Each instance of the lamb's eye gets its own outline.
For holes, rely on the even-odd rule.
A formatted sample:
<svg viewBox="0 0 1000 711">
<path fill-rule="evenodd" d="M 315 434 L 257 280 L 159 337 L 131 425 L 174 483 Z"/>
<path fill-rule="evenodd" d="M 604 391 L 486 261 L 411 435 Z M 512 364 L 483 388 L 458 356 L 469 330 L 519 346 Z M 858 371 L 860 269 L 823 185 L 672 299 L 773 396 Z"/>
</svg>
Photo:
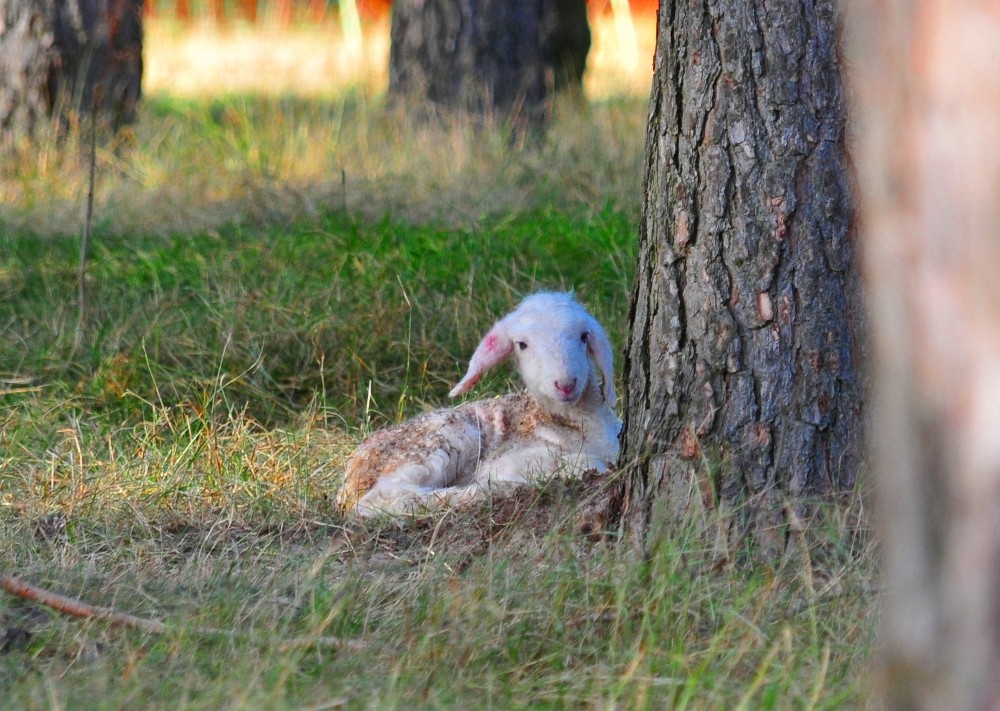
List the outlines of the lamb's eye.
<svg viewBox="0 0 1000 711">
<path fill-rule="evenodd" d="M 527 349 L 528 345 L 526 342 L 522 341 L 517 341 L 516 344 L 519 350 L 523 351 Z"/>
<path fill-rule="evenodd" d="M 589 338 L 589 332 L 584 331 L 581 335 L 580 339 L 582 343 L 587 343 Z"/>
</svg>

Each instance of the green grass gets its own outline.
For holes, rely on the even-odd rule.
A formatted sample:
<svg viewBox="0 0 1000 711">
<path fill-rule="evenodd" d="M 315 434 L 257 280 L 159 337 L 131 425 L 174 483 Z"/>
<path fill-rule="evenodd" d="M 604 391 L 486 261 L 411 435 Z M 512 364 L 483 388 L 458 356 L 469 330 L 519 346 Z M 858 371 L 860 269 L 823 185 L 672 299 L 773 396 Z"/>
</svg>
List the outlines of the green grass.
<svg viewBox="0 0 1000 711">
<path fill-rule="evenodd" d="M 607 327 L 618 353 L 624 340 L 637 231 L 644 103 L 636 98 L 560 113 L 547 142 L 520 150 L 505 135 L 460 124 L 436 127 L 400 125 L 371 98 L 357 94 L 314 101 L 242 97 L 204 101 L 152 96 L 132 137 L 102 149 L 86 323 L 77 334 L 76 253 L 85 171 L 76 137 L 43 148 L 42 160 L 3 169 L 0 242 L 0 568 L 67 595 L 168 622 L 167 634 L 151 635 L 68 618 L 0 594 L 0 707 L 25 709 L 464 708 L 834 709 L 864 706 L 877 597 L 862 500 L 820 505 L 787 559 L 762 563 L 748 549 L 724 559 L 694 526 L 657 519 L 648 558 L 638 558 L 625 543 L 582 536 L 576 510 L 588 488 L 557 484 L 473 511 L 397 528 L 360 529 L 331 504 L 345 458 L 366 431 L 442 403 L 484 330 L 524 295 L 540 288 L 574 289 Z M 484 394 L 513 387 L 505 370 L 479 386 Z M 308 643 L 331 636 L 360 642 L 363 650 Z"/>
<path fill-rule="evenodd" d="M 112 422 L 131 414 L 148 418 L 157 407 L 195 404 L 248 412 L 265 424 L 284 421 L 315 401 L 353 422 L 374 404 L 394 417 L 423 407 L 457 376 L 485 328 L 526 294 L 540 288 L 573 289 L 607 322 L 623 321 L 634 240 L 632 220 L 609 207 L 592 214 L 541 210 L 490 220 L 476 231 L 382 221 L 373 224 L 334 213 L 278 229 L 231 227 L 209 234 L 164 237 L 97 235 L 88 271 L 88 310 L 83 340 L 76 339 L 75 240 L 40 239 L 25 234 L 1 238 L 0 265 L 0 321 L 8 324 L 0 357 L 0 377 L 74 403 L 82 411 L 105 413 Z M 15 393 L 14 402 L 33 401 Z M 623 328 L 612 329 L 620 343 Z"/>
</svg>

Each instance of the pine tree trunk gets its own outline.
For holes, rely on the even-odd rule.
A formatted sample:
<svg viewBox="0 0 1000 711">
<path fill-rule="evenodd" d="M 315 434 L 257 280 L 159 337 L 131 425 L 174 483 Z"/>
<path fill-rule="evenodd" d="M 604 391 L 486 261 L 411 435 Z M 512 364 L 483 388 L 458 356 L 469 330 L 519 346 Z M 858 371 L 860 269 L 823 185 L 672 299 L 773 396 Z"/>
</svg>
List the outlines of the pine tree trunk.
<svg viewBox="0 0 1000 711">
<path fill-rule="evenodd" d="M 752 530 L 767 547 L 783 547 L 786 525 L 804 496 L 853 488 L 862 458 L 861 308 L 854 248 L 853 204 L 845 147 L 845 108 L 839 69 L 837 4 L 833 0 L 706 1 L 661 3 L 648 131 L 639 263 L 631 301 L 631 335 L 626 351 L 622 465 L 632 472 L 625 489 L 624 512 L 638 542 L 643 540 L 654 500 L 661 496 L 676 516 L 686 517 L 698 510 L 723 510 L 730 533 Z"/>
<path fill-rule="evenodd" d="M 142 57 L 142 0 L 0 0 L 0 129 L 4 148 L 30 142 L 52 117 L 65 118 L 74 114 L 87 114 L 96 107 L 98 114 L 115 127 L 134 120 L 136 105 L 141 93 Z"/>
<path fill-rule="evenodd" d="M 995 0 L 884 0 L 851 8 L 860 141 L 857 150 L 865 232 L 865 259 L 872 315 L 875 411 L 873 433 L 883 586 L 881 678 L 886 710 L 1000 709 L 1000 307 L 1000 158 L 1000 8 Z"/>
<path fill-rule="evenodd" d="M 544 123 L 553 92 L 558 88 L 579 88 L 591 41 L 584 0 L 527 0 L 521 3 L 496 0 L 397 0 L 392 8 L 389 73 L 389 94 L 439 109 L 456 109 L 503 120 L 525 121 L 535 126 Z"/>
</svg>

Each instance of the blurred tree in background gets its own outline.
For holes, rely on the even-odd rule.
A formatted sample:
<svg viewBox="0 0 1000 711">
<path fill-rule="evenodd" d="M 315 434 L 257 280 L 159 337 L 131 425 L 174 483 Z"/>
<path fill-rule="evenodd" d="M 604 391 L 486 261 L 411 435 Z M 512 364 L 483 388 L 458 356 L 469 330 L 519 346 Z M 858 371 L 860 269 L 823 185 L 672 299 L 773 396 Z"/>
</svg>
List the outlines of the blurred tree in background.
<svg viewBox="0 0 1000 711">
<path fill-rule="evenodd" d="M 0 0 L 0 143 L 6 150 L 31 140 L 55 118 L 61 120 L 94 110 L 114 127 L 134 120 L 137 101 L 141 94 L 142 64 L 142 0 Z"/>
<path fill-rule="evenodd" d="M 865 262 L 873 326 L 875 416 L 873 426 L 882 595 L 880 680 L 885 710 L 1000 709 L 1000 333 L 1000 200 L 1000 5 L 994 0 L 886 0 L 852 6 L 851 40 L 858 123 L 856 152 L 863 208 Z"/>
<path fill-rule="evenodd" d="M 579 91 L 591 41 L 585 0 L 527 0 L 518 3 L 505 0 L 396 0 L 392 9 L 389 72 L 389 91 L 392 96 L 419 104 L 429 102 L 433 108 L 456 109 L 533 125 L 543 125 L 553 93 L 564 88 Z"/>
</svg>

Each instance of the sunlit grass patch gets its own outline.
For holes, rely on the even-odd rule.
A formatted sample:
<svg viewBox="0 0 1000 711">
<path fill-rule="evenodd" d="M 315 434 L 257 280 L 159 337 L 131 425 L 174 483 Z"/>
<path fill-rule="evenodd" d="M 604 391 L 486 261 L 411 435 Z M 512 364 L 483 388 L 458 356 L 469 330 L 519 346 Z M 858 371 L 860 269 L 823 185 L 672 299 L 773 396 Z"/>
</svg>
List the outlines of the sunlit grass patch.
<svg viewBox="0 0 1000 711">
<path fill-rule="evenodd" d="M 77 412 L 53 413 L 37 422 L 5 420 L 4 445 L 19 456 L 7 460 L 0 478 L 0 503 L 23 522 L 36 522 L 52 512 L 61 512 L 70 522 L 68 537 L 80 521 L 98 521 L 125 517 L 147 522 L 180 519 L 192 522 L 221 519 L 232 525 L 268 526 L 271 520 L 320 518 L 328 513 L 329 492 L 339 484 L 340 469 L 355 438 L 313 416 L 294 429 L 267 429 L 239 412 L 210 412 L 191 405 L 152 409 L 147 418 L 134 424 L 105 427 Z M 27 408 L 10 414 L 23 417 L 32 413 Z"/>
</svg>

